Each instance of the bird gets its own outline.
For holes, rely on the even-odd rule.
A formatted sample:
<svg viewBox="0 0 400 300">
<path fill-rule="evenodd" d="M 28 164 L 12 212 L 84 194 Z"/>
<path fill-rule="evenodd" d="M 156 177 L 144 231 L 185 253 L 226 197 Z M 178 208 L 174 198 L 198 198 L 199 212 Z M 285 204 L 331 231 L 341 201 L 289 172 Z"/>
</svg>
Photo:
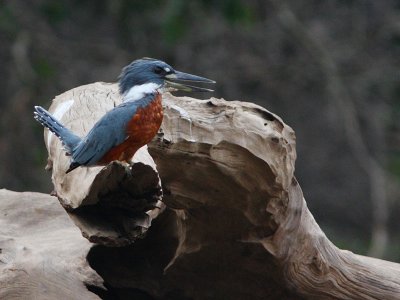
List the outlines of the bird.
<svg viewBox="0 0 400 300">
<path fill-rule="evenodd" d="M 182 82 L 216 83 L 214 80 L 178 71 L 163 61 L 150 58 L 143 58 L 135 60 L 123 68 L 118 78 L 119 92 L 122 98 L 122 103 L 110 110 L 96 122 L 86 136 L 80 137 L 67 128 L 44 108 L 40 106 L 34 106 L 34 118 L 46 128 L 59 138 L 67 155 L 71 157 L 69 168 L 65 172 L 69 173 L 79 167 L 103 166 L 115 160 L 129 163 L 137 150 L 151 141 L 157 133 L 163 120 L 162 97 L 162 92 L 179 90 L 188 91 L 213 91 L 209 89 L 190 85 Z"/>
</svg>

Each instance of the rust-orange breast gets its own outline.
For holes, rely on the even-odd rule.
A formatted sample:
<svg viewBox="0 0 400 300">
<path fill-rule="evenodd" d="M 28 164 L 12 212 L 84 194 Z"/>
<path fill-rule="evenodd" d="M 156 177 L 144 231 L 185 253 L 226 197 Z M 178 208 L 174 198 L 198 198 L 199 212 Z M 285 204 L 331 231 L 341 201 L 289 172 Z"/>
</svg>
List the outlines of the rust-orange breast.
<svg viewBox="0 0 400 300">
<path fill-rule="evenodd" d="M 124 142 L 108 151 L 105 156 L 101 159 L 101 163 L 106 164 L 114 160 L 129 161 L 138 149 L 150 142 L 157 133 L 161 125 L 163 117 L 162 104 L 162 99 L 161 94 L 156 94 L 155 98 L 148 106 L 139 108 L 129 122 L 126 128 L 127 139 Z"/>
</svg>

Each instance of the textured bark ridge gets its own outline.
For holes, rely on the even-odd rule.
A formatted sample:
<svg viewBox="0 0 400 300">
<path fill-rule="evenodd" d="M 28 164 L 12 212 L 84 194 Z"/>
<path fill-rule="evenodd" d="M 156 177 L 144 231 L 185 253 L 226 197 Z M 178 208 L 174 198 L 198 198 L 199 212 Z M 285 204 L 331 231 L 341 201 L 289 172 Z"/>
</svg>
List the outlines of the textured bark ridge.
<svg viewBox="0 0 400 300">
<path fill-rule="evenodd" d="M 135 156 L 132 166 L 117 162 L 112 163 L 105 167 L 78 168 L 70 173 L 64 174 L 70 163 L 70 158 L 66 156 L 61 143 L 53 134 L 45 129 L 45 141 L 49 154 L 47 169 L 52 170 L 52 179 L 54 186 L 54 192 L 75 223 L 81 230 L 83 235 L 93 242 L 111 246 L 118 246 L 127 245 L 143 235 L 148 229 L 152 221 L 164 207 L 161 201 L 162 193 L 159 177 L 153 160 L 147 151 L 147 147 L 142 147 Z M 67 127 L 79 136 L 85 136 L 97 120 L 121 101 L 117 88 L 113 84 L 96 83 L 96 84 L 79 87 L 57 96 L 53 101 L 49 111 Z"/>
<path fill-rule="evenodd" d="M 65 176 L 68 162 L 57 139 L 46 134 L 45 138 L 53 171 L 53 180 L 58 198 L 86 237 L 99 244 L 89 248 L 86 239 L 82 242 L 89 264 L 103 279 L 106 290 L 97 282 L 92 282 L 88 287 L 102 298 L 119 299 L 400 299 L 400 264 L 360 256 L 337 248 L 327 238 L 316 223 L 307 207 L 300 187 L 293 174 L 296 156 L 294 131 L 277 116 L 254 104 L 218 99 L 201 100 L 164 94 L 164 119 L 160 133 L 148 146 L 135 156 L 136 163 L 132 168 L 114 162 L 105 168 L 81 168 Z M 51 109 L 55 113 L 64 111 L 59 118 L 76 132 L 86 132 L 94 121 L 119 101 L 115 85 L 97 83 L 75 89 L 56 98 Z M 68 249 L 71 237 L 62 235 Z M 73 102 L 71 107 L 61 109 L 71 98 Z M 81 243 L 82 238 L 74 237 L 74 243 Z M 15 229 L 6 234 L 12 236 L 17 234 Z M 52 238 L 40 246 L 53 243 Z M 159 177 L 162 183 L 162 203 Z M 143 239 L 137 239 L 147 229 Z M 46 227 L 50 233 L 54 228 Z"/>
</svg>

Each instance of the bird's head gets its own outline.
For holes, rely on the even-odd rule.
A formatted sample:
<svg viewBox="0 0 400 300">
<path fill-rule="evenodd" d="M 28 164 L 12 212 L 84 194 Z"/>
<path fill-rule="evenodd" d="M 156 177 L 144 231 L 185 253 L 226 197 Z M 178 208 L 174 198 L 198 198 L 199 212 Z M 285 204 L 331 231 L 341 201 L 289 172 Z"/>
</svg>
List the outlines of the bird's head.
<svg viewBox="0 0 400 300">
<path fill-rule="evenodd" d="M 141 98 L 144 94 L 153 93 L 161 88 L 169 90 L 198 91 L 212 91 L 212 90 L 200 87 L 197 87 L 182 83 L 181 81 L 199 82 L 208 83 L 215 83 L 215 81 L 209 79 L 175 70 L 165 62 L 159 60 L 147 58 L 143 58 L 134 61 L 125 67 L 123 69 L 119 77 L 119 89 L 122 96 L 127 100 L 135 100 Z"/>
</svg>

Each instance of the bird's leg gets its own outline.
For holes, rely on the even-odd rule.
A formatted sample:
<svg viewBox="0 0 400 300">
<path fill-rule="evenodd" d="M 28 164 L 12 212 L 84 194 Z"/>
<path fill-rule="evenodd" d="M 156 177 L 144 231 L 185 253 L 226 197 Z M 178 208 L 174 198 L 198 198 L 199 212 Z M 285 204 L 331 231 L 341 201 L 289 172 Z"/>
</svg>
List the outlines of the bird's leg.
<svg viewBox="0 0 400 300">
<path fill-rule="evenodd" d="M 133 165 L 133 159 L 130 159 L 126 160 L 121 160 L 120 162 L 123 166 L 128 168 L 131 169 Z"/>
<path fill-rule="evenodd" d="M 126 161 L 126 162 L 130 168 L 132 168 L 134 164 L 133 157 L 131 157 L 133 158 L 128 161 Z"/>
<path fill-rule="evenodd" d="M 126 161 L 125 162 L 128 167 L 132 169 L 132 168 L 134 164 L 133 157 L 132 158 Z"/>
</svg>

